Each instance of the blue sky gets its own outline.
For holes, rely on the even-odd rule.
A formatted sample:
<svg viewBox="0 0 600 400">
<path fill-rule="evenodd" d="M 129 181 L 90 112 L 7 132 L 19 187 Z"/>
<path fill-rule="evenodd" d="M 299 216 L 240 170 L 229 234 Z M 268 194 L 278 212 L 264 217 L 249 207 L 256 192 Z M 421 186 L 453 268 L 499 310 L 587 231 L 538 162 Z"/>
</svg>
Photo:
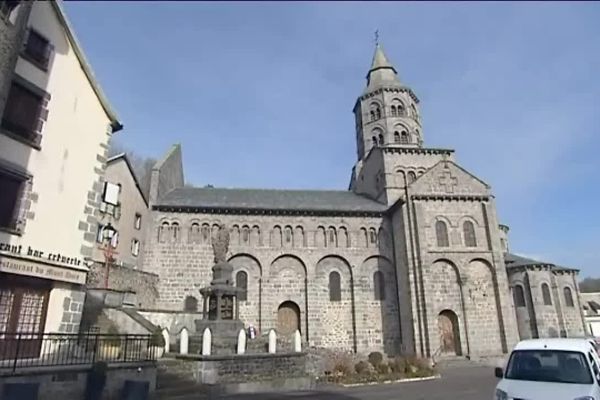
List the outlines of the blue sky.
<svg viewBox="0 0 600 400">
<path fill-rule="evenodd" d="M 583 276 L 600 276 L 600 177 L 600 23 L 600 3 L 487 3 L 265 2 L 261 3 L 127 2 L 68 2 L 65 7 L 99 80 L 126 126 L 117 140 L 141 155 L 158 157 L 173 143 L 182 143 L 186 178 L 192 184 L 239 187 L 346 189 L 356 156 L 352 107 L 363 87 L 373 51 L 373 32 L 378 28 L 384 49 L 396 67 L 403 82 L 412 87 L 420 98 L 426 146 L 456 148 L 458 162 L 494 187 L 500 221 L 510 226 L 511 251 L 580 268 Z"/>
</svg>

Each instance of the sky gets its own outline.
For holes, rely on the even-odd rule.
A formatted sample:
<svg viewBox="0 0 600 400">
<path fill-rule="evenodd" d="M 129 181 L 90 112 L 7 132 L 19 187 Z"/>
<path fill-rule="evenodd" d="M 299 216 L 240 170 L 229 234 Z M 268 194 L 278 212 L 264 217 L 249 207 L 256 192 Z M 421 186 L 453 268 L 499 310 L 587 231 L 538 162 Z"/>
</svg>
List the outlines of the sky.
<svg viewBox="0 0 600 400">
<path fill-rule="evenodd" d="M 581 269 L 581 276 L 600 276 L 600 156 L 600 2 L 526 2 L 522 3 L 464 2 L 227 2 L 66 2 L 67 12 L 99 81 L 126 128 L 115 135 L 115 141 L 140 155 L 159 158 L 174 142 L 182 145 L 186 182 L 200 186 L 347 190 L 352 166 L 357 161 L 352 106 L 363 89 L 374 50 L 374 31 L 378 29 L 381 44 L 389 60 L 394 64 L 402 81 L 419 96 L 425 146 L 455 149 L 458 163 L 492 186 L 500 222 L 510 226 L 509 240 L 511 252 Z"/>
</svg>

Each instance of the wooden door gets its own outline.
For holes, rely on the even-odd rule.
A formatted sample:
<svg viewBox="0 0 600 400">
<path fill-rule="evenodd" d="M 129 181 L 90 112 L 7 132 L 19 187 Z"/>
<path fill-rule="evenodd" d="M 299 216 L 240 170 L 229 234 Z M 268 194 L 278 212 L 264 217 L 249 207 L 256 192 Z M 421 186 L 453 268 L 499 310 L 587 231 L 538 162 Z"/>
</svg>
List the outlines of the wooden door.
<svg viewBox="0 0 600 400">
<path fill-rule="evenodd" d="M 44 328 L 49 294 L 49 288 L 35 285 L 26 285 L 14 287 L 6 280 L 0 288 L 0 359 L 6 359 L 15 357 L 18 348 L 18 358 L 31 358 L 39 356 Z"/>
<path fill-rule="evenodd" d="M 440 344 L 441 352 L 447 354 L 454 354 L 456 355 L 460 354 L 458 336 L 457 316 L 451 311 L 447 310 L 440 313 L 438 317 L 438 326 L 440 338 Z"/>
<path fill-rule="evenodd" d="M 293 302 L 288 301 L 281 304 L 278 310 L 277 328 L 277 332 L 284 335 L 289 335 L 300 329 L 300 311 L 298 306 Z"/>
</svg>

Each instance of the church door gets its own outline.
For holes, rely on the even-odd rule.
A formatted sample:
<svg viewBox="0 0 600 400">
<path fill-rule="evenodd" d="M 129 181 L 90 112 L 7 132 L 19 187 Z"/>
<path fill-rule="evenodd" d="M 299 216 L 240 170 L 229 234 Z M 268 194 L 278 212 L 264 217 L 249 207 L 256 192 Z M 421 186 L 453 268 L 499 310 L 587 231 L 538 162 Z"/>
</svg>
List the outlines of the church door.
<svg viewBox="0 0 600 400">
<path fill-rule="evenodd" d="M 458 319 L 455 313 L 449 310 L 443 310 L 438 317 L 438 324 L 440 339 L 440 349 L 443 354 L 461 355 L 460 340 L 458 326 Z"/>
<path fill-rule="evenodd" d="M 278 309 L 277 332 L 280 334 L 287 335 L 291 334 L 300 329 L 300 310 L 297 304 L 291 301 L 286 301 L 280 305 Z"/>
</svg>

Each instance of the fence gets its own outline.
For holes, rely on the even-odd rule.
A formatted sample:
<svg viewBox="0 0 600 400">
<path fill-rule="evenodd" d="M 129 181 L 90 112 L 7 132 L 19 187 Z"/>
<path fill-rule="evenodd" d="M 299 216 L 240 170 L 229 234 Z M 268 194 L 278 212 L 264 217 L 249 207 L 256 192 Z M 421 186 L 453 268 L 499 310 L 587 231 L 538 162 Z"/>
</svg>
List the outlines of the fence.
<svg viewBox="0 0 600 400">
<path fill-rule="evenodd" d="M 80 365 L 90 365 L 99 361 L 104 361 L 108 363 L 125 363 L 147 361 L 155 361 L 163 348 L 152 346 L 150 335 L 93 334 L 89 333 L 78 334 L 30 333 L 14 333 L 0 332 L 0 374 L 12 374 L 23 368 Z"/>
</svg>

